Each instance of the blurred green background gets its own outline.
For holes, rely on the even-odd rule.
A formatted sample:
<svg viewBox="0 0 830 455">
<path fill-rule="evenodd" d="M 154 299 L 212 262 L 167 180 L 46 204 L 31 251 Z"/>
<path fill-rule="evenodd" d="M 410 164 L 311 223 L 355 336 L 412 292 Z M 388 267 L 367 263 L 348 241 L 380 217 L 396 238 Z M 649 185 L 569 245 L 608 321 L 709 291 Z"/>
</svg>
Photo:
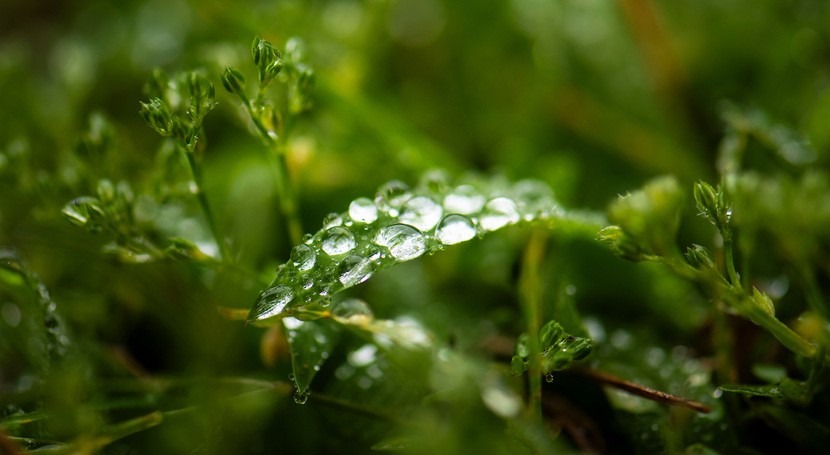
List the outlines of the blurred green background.
<svg viewBox="0 0 830 455">
<path fill-rule="evenodd" d="M 830 2 L 755 0 L 538 0 L 202 1 L 165 0 L 115 1 L 0 2 L 0 248 L 19 257 L 27 273 L 50 290 L 70 343 L 58 360 L 44 361 L 30 339 L 44 336 L 24 304 L 6 303 L 0 321 L 0 382 L 4 417 L 46 408 L 63 416 L 19 431 L 49 440 L 68 440 L 137 414 L 109 409 L 123 391 L 112 379 L 145 374 L 191 378 L 243 375 L 282 380 L 290 373 L 286 361 L 266 369 L 259 354 L 262 331 L 220 318 L 216 306 L 247 308 L 290 250 L 262 143 L 252 136 L 235 99 L 221 89 L 220 74 L 227 65 L 239 68 L 254 81 L 248 45 L 256 34 L 282 48 L 289 37 L 301 38 L 316 76 L 313 109 L 296 120 L 286 148 L 305 231 L 316 232 L 327 213 L 344 211 L 353 198 L 373 195 L 378 185 L 393 178 L 413 183 L 426 171 L 440 167 L 455 175 L 476 172 L 547 181 L 564 207 L 603 210 L 611 200 L 658 174 L 674 174 L 689 192 L 694 179 L 716 180 L 715 156 L 724 134 L 723 103 L 758 111 L 806 136 L 819 157 L 815 166 L 826 166 L 830 143 Z M 108 239 L 86 233 L 66 222 L 59 211 L 71 198 L 94 193 L 98 179 L 129 182 L 134 192 L 158 203 L 155 224 L 163 233 L 203 243 L 211 238 L 194 200 L 176 196 L 175 186 L 186 174 L 138 114 L 143 84 L 157 66 L 168 72 L 198 69 L 217 86 L 218 108 L 206 119 L 205 185 L 223 230 L 243 272 L 182 263 L 122 264 L 99 252 Z M 381 316 L 420 311 L 436 331 L 473 345 L 482 334 L 521 332 L 513 285 L 525 231 L 502 234 L 382 274 L 353 293 L 369 300 Z M 114 453 L 145 453 L 153 447 L 172 453 L 364 451 L 379 437 L 360 433 L 345 450 L 341 416 L 278 397 L 239 399 L 229 412 L 213 388 L 196 386 L 147 396 L 147 408 L 176 409 L 203 402 L 211 411 L 184 416 L 108 447 Z M 548 273 L 550 294 L 574 285 L 576 306 L 611 330 L 624 327 L 665 348 L 692 340 L 700 327 L 705 300 L 651 267 L 630 267 L 584 237 L 554 240 Z M 76 146 L 97 114 L 107 118 L 116 132 L 108 154 L 95 163 L 78 154 Z M 713 241 L 690 207 L 685 237 L 704 244 Z M 38 300 L 12 286 L 0 294 L 9 303 Z M 322 372 L 319 387 L 338 391 L 333 371 Z M 621 453 L 631 450 L 625 437 L 610 431 L 609 441 L 621 441 Z"/>
</svg>

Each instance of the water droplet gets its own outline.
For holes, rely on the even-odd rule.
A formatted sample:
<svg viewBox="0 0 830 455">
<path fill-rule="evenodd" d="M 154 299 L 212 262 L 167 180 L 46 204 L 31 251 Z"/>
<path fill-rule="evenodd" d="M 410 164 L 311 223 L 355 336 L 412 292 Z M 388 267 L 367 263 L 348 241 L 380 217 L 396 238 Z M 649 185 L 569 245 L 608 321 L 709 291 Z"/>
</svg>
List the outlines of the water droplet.
<svg viewBox="0 0 830 455">
<path fill-rule="evenodd" d="M 307 290 L 314 286 L 314 281 L 310 279 L 303 283 L 303 289 Z"/>
<path fill-rule="evenodd" d="M 292 249 L 290 256 L 293 265 L 300 271 L 308 271 L 315 265 L 316 259 L 316 254 L 313 248 L 304 244 L 299 244 Z"/>
<path fill-rule="evenodd" d="M 545 375 L 545 378 L 546 382 L 550 383 L 554 382 L 554 375 L 551 373 L 549 373 Z"/>
<path fill-rule="evenodd" d="M 296 404 L 302 405 L 306 403 L 311 393 L 307 390 L 304 391 L 296 390 L 294 394 L 293 395 L 293 399 Z"/>
<path fill-rule="evenodd" d="M 378 349 L 374 344 L 367 344 L 352 352 L 348 356 L 348 362 L 355 367 L 361 367 L 370 365 L 375 362 Z"/>
<path fill-rule="evenodd" d="M 420 196 L 409 199 L 405 204 L 402 211 L 400 217 L 401 222 L 411 225 L 423 231 L 427 231 L 435 227 L 441 219 L 443 211 L 441 206 L 430 198 L 425 196 Z"/>
<path fill-rule="evenodd" d="M 355 255 L 350 255 L 342 261 L 339 267 L 339 281 L 346 287 L 350 287 L 361 283 L 367 280 L 373 274 L 373 265 L 370 259 Z"/>
<path fill-rule="evenodd" d="M 456 213 L 468 215 L 479 212 L 486 202 L 486 198 L 475 190 L 471 185 L 463 185 L 456 188 L 444 198 L 443 203 L 444 207 L 448 213 Z"/>
<path fill-rule="evenodd" d="M 400 261 L 405 261 L 417 258 L 423 254 L 426 250 L 426 246 L 425 239 L 421 232 L 411 226 L 403 224 L 396 224 L 384 228 L 379 231 L 375 238 L 375 243 L 388 249 L 392 257 Z"/>
<path fill-rule="evenodd" d="M 293 294 L 290 288 L 279 285 L 267 289 L 261 292 L 255 305 L 253 319 L 257 320 L 261 320 L 276 316 L 282 312 L 286 306 L 293 298 Z"/>
<path fill-rule="evenodd" d="M 518 204 L 518 208 L 525 220 L 531 220 L 540 217 L 547 217 L 556 209 L 556 205 L 554 201 L 553 193 L 549 186 L 542 182 L 537 180 L 522 180 L 514 185 L 511 192 L 514 198 Z"/>
<path fill-rule="evenodd" d="M 375 203 L 394 216 L 399 212 L 397 210 L 412 196 L 409 192 L 409 187 L 404 183 L 397 180 L 393 180 L 381 186 L 376 194 Z"/>
<path fill-rule="evenodd" d="M 493 231 L 501 228 L 507 225 L 515 223 L 519 221 L 519 215 L 515 203 L 507 198 L 501 197 L 490 200 L 484 207 L 480 217 L 480 226 L 486 231 Z"/>
<path fill-rule="evenodd" d="M 451 245 L 463 242 L 471 239 L 475 236 L 476 231 L 471 220 L 463 215 L 455 214 L 451 214 L 443 218 L 437 230 L 436 236 L 440 242 L 446 245 Z"/>
<path fill-rule="evenodd" d="M 305 233 L 302 238 L 302 242 L 305 244 L 311 244 L 311 243 L 313 239 L 313 235 L 309 233 Z"/>
<path fill-rule="evenodd" d="M 341 216 L 337 213 L 330 213 L 324 218 L 323 223 L 323 229 L 329 229 L 333 227 L 340 226 L 343 224 L 343 220 Z"/>
<path fill-rule="evenodd" d="M 449 177 L 445 171 L 435 169 L 437 170 L 431 170 L 424 173 L 419 181 L 419 187 L 425 188 L 429 191 L 434 193 L 443 192 L 448 185 Z"/>
<path fill-rule="evenodd" d="M 342 301 L 336 304 L 332 311 L 333 316 L 336 318 L 342 319 L 352 323 L 360 322 L 361 320 L 370 321 L 374 318 L 373 314 L 367 303 L 362 300 L 354 298 L 350 298 Z"/>
<path fill-rule="evenodd" d="M 374 202 L 367 198 L 358 198 L 351 202 L 349 208 L 349 215 L 353 221 L 364 223 L 371 223 L 377 220 L 378 215 L 377 208 L 374 203 Z"/>
<path fill-rule="evenodd" d="M 339 226 L 330 228 L 323 234 L 322 243 L 322 248 L 324 252 L 331 256 L 342 255 L 352 250 L 356 245 L 355 239 L 353 235 L 348 229 Z"/>
</svg>

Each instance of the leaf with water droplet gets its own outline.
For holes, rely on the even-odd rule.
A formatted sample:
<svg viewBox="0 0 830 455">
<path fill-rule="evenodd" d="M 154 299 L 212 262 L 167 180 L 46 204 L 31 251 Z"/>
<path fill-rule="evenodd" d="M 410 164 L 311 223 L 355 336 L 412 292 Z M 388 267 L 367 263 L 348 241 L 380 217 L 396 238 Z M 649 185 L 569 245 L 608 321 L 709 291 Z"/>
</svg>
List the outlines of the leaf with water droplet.
<svg viewBox="0 0 830 455">
<path fill-rule="evenodd" d="M 321 230 L 305 236 L 302 244 L 292 250 L 291 261 L 286 268 L 281 268 L 270 287 L 283 286 L 292 291 L 294 297 L 284 304 L 274 305 L 272 300 L 259 299 L 252 310 L 250 320 L 260 322 L 266 319 L 302 314 L 306 306 L 316 304 L 325 305 L 333 294 L 363 282 L 382 269 L 438 251 L 445 247 L 471 240 L 477 236 L 521 222 L 545 222 L 565 228 L 581 225 L 592 236 L 603 221 L 585 215 L 573 216 L 561 210 L 555 201 L 549 188 L 542 182 L 525 180 L 512 185 L 503 179 L 476 179 L 471 177 L 456 186 L 443 176 L 436 180 L 424 178 L 414 189 L 399 181 L 392 181 L 380 187 L 374 200 L 364 197 L 353 200 L 345 213 L 328 215 Z"/>
<path fill-rule="evenodd" d="M 583 359 L 589 355 L 592 349 L 592 339 L 574 336 L 567 333 L 558 322 L 551 320 L 540 329 L 539 340 L 542 358 L 542 373 L 546 374 L 567 368 L 575 362 Z M 511 361 L 511 368 L 515 374 L 520 374 L 527 370 L 527 359 L 530 354 L 527 344 L 527 334 L 523 333 L 519 337 L 516 347 L 516 354 Z"/>
<path fill-rule="evenodd" d="M 285 329 L 291 352 L 295 391 L 295 397 L 306 398 L 296 401 L 300 404 L 304 403 L 307 398 L 312 380 L 328 358 L 341 333 L 340 327 L 327 320 L 303 321 L 291 317 L 282 319 Z"/>
</svg>

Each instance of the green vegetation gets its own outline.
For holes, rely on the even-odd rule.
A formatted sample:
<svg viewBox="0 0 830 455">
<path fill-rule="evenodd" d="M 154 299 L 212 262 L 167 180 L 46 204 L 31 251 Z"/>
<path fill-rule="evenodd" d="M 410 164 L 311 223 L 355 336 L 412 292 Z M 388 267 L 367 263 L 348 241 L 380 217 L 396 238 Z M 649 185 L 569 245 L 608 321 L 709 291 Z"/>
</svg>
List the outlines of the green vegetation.
<svg viewBox="0 0 830 455">
<path fill-rule="evenodd" d="M 21 3 L 0 8 L 0 453 L 573 453 L 820 453 L 830 438 L 830 324 L 830 127 L 830 4 L 818 0 L 789 2 L 624 0 L 449 2 L 426 0 L 207 3 L 179 0 L 86 1 L 44 7 Z"/>
</svg>

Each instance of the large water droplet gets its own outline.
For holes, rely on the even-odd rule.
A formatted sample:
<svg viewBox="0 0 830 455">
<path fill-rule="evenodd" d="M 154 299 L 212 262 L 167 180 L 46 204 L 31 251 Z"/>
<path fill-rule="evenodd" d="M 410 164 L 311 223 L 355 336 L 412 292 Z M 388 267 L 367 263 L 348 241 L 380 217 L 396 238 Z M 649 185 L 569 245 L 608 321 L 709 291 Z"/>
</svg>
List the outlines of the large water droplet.
<svg viewBox="0 0 830 455">
<path fill-rule="evenodd" d="M 315 265 L 316 259 L 316 254 L 313 248 L 304 244 L 299 244 L 292 249 L 290 257 L 293 265 L 300 271 L 308 271 Z"/>
<path fill-rule="evenodd" d="M 351 202 L 349 208 L 349 215 L 353 221 L 364 223 L 371 223 L 377 220 L 378 215 L 377 208 L 372 200 L 365 198 L 358 198 Z"/>
<path fill-rule="evenodd" d="M 436 235 L 439 241 L 446 245 L 451 245 L 463 242 L 471 239 L 475 236 L 476 231 L 471 220 L 465 216 L 457 214 L 451 214 L 443 218 L 438 228 Z"/>
<path fill-rule="evenodd" d="M 343 225 L 343 220 L 341 216 L 337 213 L 330 213 L 324 218 L 323 223 L 323 229 L 328 229 L 334 227 Z"/>
<path fill-rule="evenodd" d="M 373 269 L 373 264 L 370 259 L 356 255 L 350 255 L 342 261 L 339 267 L 339 281 L 346 287 L 350 287 L 361 283 L 365 281 L 372 275 Z"/>
<path fill-rule="evenodd" d="M 269 288 L 261 292 L 254 307 L 254 313 L 251 319 L 257 320 L 261 320 L 276 316 L 282 312 L 286 306 L 293 298 L 293 294 L 290 288 L 281 285 Z"/>
<path fill-rule="evenodd" d="M 352 250 L 356 246 L 356 242 L 354 236 L 348 229 L 339 226 L 330 228 L 323 234 L 321 247 L 326 254 L 333 256 L 342 255 Z"/>
<path fill-rule="evenodd" d="M 404 205 L 400 217 L 400 221 L 413 226 L 423 231 L 428 231 L 435 227 L 441 219 L 442 213 L 442 207 L 430 198 L 425 196 L 419 196 L 409 199 Z"/>
<path fill-rule="evenodd" d="M 525 220 L 531 220 L 540 217 L 546 217 L 551 215 L 557 209 L 552 191 L 549 186 L 540 181 L 527 179 L 516 183 L 513 187 L 511 191 L 513 197 L 518 204 L 518 208 Z"/>
<path fill-rule="evenodd" d="M 411 196 L 408 185 L 398 180 L 393 180 L 381 186 L 376 194 L 375 202 L 381 207 L 393 216 L 397 216 L 398 210 Z"/>
<path fill-rule="evenodd" d="M 387 248 L 391 256 L 400 261 L 405 261 L 417 258 L 423 254 L 426 250 L 426 243 L 423 234 L 415 228 L 411 226 L 403 224 L 396 224 L 384 228 L 379 231 L 375 238 L 375 242 L 379 245 Z"/>
<path fill-rule="evenodd" d="M 354 298 L 350 298 L 340 302 L 333 308 L 332 313 L 335 318 L 343 319 L 350 323 L 370 322 L 374 318 L 373 314 L 367 303 L 362 300 Z"/>
<path fill-rule="evenodd" d="M 490 200 L 484 207 L 481 213 L 479 222 L 482 228 L 486 231 L 494 231 L 507 225 L 517 223 L 520 218 L 515 203 L 507 198 L 501 197 Z"/>
<path fill-rule="evenodd" d="M 468 215 L 479 212 L 486 202 L 486 198 L 475 190 L 475 188 L 469 185 L 461 185 L 445 196 L 443 202 L 444 207 L 448 213 L 456 213 Z"/>
</svg>

